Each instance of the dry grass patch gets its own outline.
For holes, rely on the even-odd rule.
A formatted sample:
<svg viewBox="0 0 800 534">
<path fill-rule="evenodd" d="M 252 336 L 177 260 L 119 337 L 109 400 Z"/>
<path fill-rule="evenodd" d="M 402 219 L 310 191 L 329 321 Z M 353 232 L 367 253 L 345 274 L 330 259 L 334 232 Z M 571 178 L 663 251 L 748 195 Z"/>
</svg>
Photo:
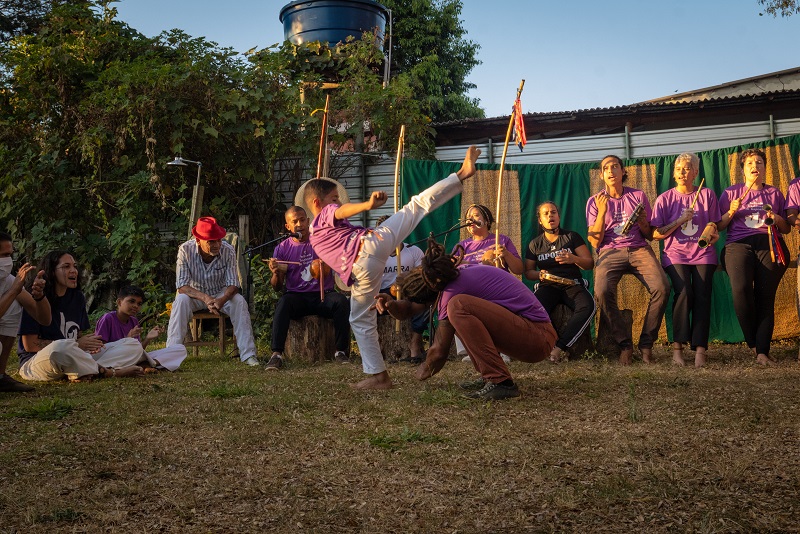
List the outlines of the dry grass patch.
<svg viewBox="0 0 800 534">
<path fill-rule="evenodd" d="M 33 394 L 1 396 L 0 503 L 1 531 L 151 532 L 517 532 L 583 531 L 712 532 L 791 531 L 800 523 L 797 500 L 800 458 L 796 453 L 800 415 L 800 371 L 792 344 L 775 351 L 781 365 L 770 369 L 757 368 L 746 351 L 736 347 L 714 347 L 708 369 L 674 368 L 668 350 L 659 348 L 657 365 L 622 368 L 597 360 L 558 365 L 512 363 L 512 369 L 523 393 L 522 398 L 489 404 L 465 400 L 455 384 L 472 376 L 469 365 L 454 361 L 429 382 L 416 383 L 409 365 L 389 368 L 398 387 L 386 393 L 357 393 L 346 386 L 361 376 L 360 366 L 331 363 L 312 367 L 293 365 L 275 374 L 221 359 L 210 351 L 188 360 L 180 372 L 151 375 L 137 379 L 42 385 Z M 58 419 L 30 415 L 39 412 L 61 414 Z"/>
</svg>

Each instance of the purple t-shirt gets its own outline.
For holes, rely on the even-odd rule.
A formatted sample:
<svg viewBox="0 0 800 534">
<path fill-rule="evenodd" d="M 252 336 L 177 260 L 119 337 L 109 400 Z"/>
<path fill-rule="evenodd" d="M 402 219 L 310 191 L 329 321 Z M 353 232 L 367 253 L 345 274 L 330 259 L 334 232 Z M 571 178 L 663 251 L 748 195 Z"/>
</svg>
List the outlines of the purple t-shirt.
<svg viewBox="0 0 800 534">
<path fill-rule="evenodd" d="M 310 241 L 314 250 L 320 258 L 333 269 L 348 286 L 352 285 L 351 276 L 353 265 L 357 259 L 362 237 L 367 233 L 368 229 L 350 224 L 347 219 L 336 219 L 335 211 L 339 208 L 339 204 L 328 204 L 313 220 L 310 227 Z"/>
<path fill-rule="evenodd" d="M 788 189 L 785 208 L 786 210 L 793 209 L 800 211 L 800 177 L 795 177 L 790 183 Z"/>
<path fill-rule="evenodd" d="M 470 238 L 457 243 L 464 248 L 465 254 L 464 260 L 461 264 L 480 264 L 484 253 L 488 250 L 495 248 L 495 235 L 493 231 L 489 235 L 482 240 L 474 240 Z M 500 233 L 499 237 L 501 246 L 505 247 L 514 256 L 518 258 L 520 257 L 518 252 L 510 238 Z M 508 271 L 507 266 L 503 269 Z"/>
<path fill-rule="evenodd" d="M 482 265 L 465 265 L 459 268 L 460 275 L 447 285 L 442 292 L 438 310 L 440 320 L 447 319 L 447 304 L 452 297 L 461 294 L 474 296 L 499 305 L 518 315 L 535 322 L 550 322 L 548 314 L 536 297 L 522 282 L 513 275 L 503 270 L 492 266 Z"/>
<path fill-rule="evenodd" d="M 273 257 L 277 260 L 298 262 L 302 265 L 288 264 L 285 282 L 286 291 L 299 293 L 314 292 L 319 292 L 319 284 L 317 279 L 312 277 L 310 271 L 310 265 L 317 256 L 309 240 L 302 243 L 294 238 L 289 238 L 280 243 L 274 250 Z M 324 279 L 324 287 L 325 291 L 333 290 L 334 284 L 332 273 Z"/>
<path fill-rule="evenodd" d="M 117 316 L 117 312 L 113 311 L 105 314 L 97 322 L 95 330 L 95 335 L 99 336 L 105 343 L 110 343 L 128 337 L 129 332 L 134 328 L 139 325 L 138 318 L 131 316 L 126 323 L 122 323 Z M 140 340 L 139 335 L 135 339 Z"/>
<path fill-rule="evenodd" d="M 695 206 L 693 219 L 675 230 L 664 240 L 664 252 L 661 256 L 662 264 L 665 268 L 674 264 L 717 264 L 717 256 L 714 247 L 699 248 L 697 244 L 708 222 L 717 222 L 721 219 L 717 198 L 712 189 L 704 188 L 700 192 Z M 696 192 L 681 194 L 677 188 L 673 188 L 660 195 L 656 200 L 653 209 L 651 224 L 656 227 L 662 227 L 678 219 L 682 214 L 684 209 L 688 208 L 694 200 Z"/>
<path fill-rule="evenodd" d="M 648 220 L 651 216 L 651 209 L 648 198 L 643 191 L 628 187 L 623 187 L 623 195 L 618 199 L 609 197 L 604 222 L 604 236 L 597 249 L 599 251 L 605 248 L 641 247 L 647 245 L 646 240 L 641 234 L 638 224 L 634 223 L 627 235 L 621 235 L 622 228 L 639 203 L 642 203 Z M 588 228 L 596 222 L 598 211 L 593 195 L 586 203 L 586 216 Z"/>
<path fill-rule="evenodd" d="M 764 184 L 761 190 L 751 189 L 742 200 L 740 208 L 734 215 L 727 229 L 727 242 L 734 242 L 753 235 L 768 233 L 767 225 L 764 224 L 765 214 L 763 207 L 766 203 L 772 207 L 772 211 L 778 214 L 783 214 L 785 209 L 785 199 L 781 191 L 773 186 Z M 740 198 L 747 190 L 747 186 L 743 182 L 727 188 L 720 197 L 719 204 L 720 211 L 723 213 L 728 211 L 732 200 Z"/>
</svg>

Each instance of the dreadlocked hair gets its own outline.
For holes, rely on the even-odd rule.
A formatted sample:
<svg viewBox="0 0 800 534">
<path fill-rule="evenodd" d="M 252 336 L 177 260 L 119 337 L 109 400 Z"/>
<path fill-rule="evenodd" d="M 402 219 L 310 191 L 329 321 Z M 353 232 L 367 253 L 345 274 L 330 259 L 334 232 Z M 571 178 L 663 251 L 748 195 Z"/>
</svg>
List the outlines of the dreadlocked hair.
<svg viewBox="0 0 800 534">
<path fill-rule="evenodd" d="M 414 302 L 425 303 L 434 301 L 439 293 L 448 284 L 459 276 L 458 266 L 462 263 L 464 255 L 464 248 L 458 244 L 452 254 L 447 254 L 443 246 L 436 242 L 434 238 L 429 238 L 426 251 L 420 266 L 413 269 L 399 282 L 403 297 Z"/>
</svg>

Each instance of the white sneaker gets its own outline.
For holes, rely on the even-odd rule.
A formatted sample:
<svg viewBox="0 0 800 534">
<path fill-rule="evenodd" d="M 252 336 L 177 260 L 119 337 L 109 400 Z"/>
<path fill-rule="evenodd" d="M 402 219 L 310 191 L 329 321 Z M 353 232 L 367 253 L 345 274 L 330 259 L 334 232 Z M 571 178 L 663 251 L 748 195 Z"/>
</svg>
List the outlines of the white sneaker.
<svg viewBox="0 0 800 534">
<path fill-rule="evenodd" d="M 260 366 L 260 362 L 258 360 L 255 356 L 252 356 L 243 361 L 245 364 L 252 367 Z"/>
<path fill-rule="evenodd" d="M 506 355 L 501 353 L 501 356 L 503 360 L 507 365 L 509 363 L 513 360 L 508 356 Z"/>
<path fill-rule="evenodd" d="M 461 360 L 463 362 L 471 362 L 469 355 L 465 355 Z"/>
</svg>

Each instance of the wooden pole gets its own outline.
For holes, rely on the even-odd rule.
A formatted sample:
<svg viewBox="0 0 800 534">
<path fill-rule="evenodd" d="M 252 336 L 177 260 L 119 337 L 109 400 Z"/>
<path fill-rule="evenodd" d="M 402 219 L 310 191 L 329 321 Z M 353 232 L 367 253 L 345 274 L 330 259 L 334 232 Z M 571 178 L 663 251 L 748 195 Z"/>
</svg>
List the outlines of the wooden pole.
<svg viewBox="0 0 800 534">
<path fill-rule="evenodd" d="M 506 135 L 501 159 L 498 183 L 497 199 L 495 215 L 495 222 L 496 226 L 495 233 L 495 265 L 500 266 L 499 252 L 500 242 L 499 243 L 500 214 L 504 168 L 506 158 L 511 135 L 513 129 L 516 113 L 516 106 L 513 106 Z M 517 91 L 516 99 L 520 98 L 525 82 L 523 78 Z"/>
<path fill-rule="evenodd" d="M 394 192 L 394 212 L 397 213 L 400 205 L 400 174 L 404 148 L 404 143 L 405 125 L 401 125 L 399 137 L 395 169 Z M 396 249 L 397 275 L 401 275 L 402 269 L 401 253 L 403 246 L 401 242 Z M 399 319 L 395 319 L 395 332 L 398 333 L 401 331 L 401 323 Z M 400 289 L 398 284 L 397 299 L 399 300 L 402 298 Z"/>
<path fill-rule="evenodd" d="M 327 138 L 327 130 L 330 95 L 326 95 L 325 106 L 323 112 L 322 126 L 320 136 L 320 141 L 318 157 L 318 163 L 316 177 L 319 178 L 322 176 L 323 166 L 325 159 L 325 150 Z"/>
</svg>

